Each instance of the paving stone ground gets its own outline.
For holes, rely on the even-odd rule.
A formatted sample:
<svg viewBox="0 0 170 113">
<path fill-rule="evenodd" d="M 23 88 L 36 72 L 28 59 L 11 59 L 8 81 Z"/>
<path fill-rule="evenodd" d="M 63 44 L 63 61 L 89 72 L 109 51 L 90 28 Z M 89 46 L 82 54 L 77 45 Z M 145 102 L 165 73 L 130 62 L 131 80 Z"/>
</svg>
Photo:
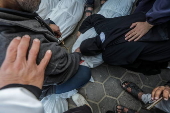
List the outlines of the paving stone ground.
<svg viewBox="0 0 170 113">
<path fill-rule="evenodd" d="M 146 76 L 140 73 L 133 72 L 117 66 L 111 66 L 106 64 L 102 64 L 102 65 L 93 69 L 91 69 L 92 71 L 92 75 L 95 81 L 94 83 L 89 82 L 89 83 L 79 90 L 79 93 L 83 95 L 87 100 L 92 107 L 94 112 L 92 113 L 104 113 L 108 110 L 112 110 L 116 108 L 114 107 L 119 104 L 123 105 L 132 109 L 134 109 L 140 111 L 140 113 L 151 113 L 151 112 L 141 109 L 142 105 L 141 103 L 126 92 L 122 90 L 121 85 L 120 87 L 121 82 L 127 80 L 135 83 L 147 93 L 151 93 L 152 89 L 159 85 L 164 84 L 168 79 L 169 81 L 170 70 L 166 69 L 162 70 L 161 74 L 149 76 Z M 65 41 L 66 46 L 69 48 L 68 52 L 71 52 L 72 47 L 74 43 L 76 40 L 76 34 L 80 25 L 82 21 L 81 21 L 76 29 L 73 33 L 73 34 L 68 37 Z M 73 108 L 77 106 L 74 103 L 71 99 L 68 99 L 69 104 L 69 108 Z M 99 0 L 96 0 L 95 7 L 95 13 L 99 10 L 100 6 Z"/>
</svg>

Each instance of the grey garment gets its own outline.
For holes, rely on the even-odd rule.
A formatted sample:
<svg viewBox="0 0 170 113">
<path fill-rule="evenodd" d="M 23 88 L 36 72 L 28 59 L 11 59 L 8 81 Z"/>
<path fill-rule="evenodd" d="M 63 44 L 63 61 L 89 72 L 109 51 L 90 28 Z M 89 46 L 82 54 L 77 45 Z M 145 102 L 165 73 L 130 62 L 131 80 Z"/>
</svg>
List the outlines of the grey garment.
<svg viewBox="0 0 170 113">
<path fill-rule="evenodd" d="M 66 81 L 70 78 L 77 72 L 79 65 L 81 54 L 77 53 L 68 54 L 66 50 L 65 49 L 60 47 L 58 43 L 56 38 L 51 30 L 37 14 L 26 13 L 13 10 L 0 8 L 0 52 L 1 50 L 0 59 L 0 66 L 4 60 L 7 48 L 12 39 L 16 37 L 17 36 L 22 36 L 26 34 L 31 36 L 31 43 L 29 44 L 32 44 L 33 39 L 37 38 L 41 40 L 41 45 L 37 60 L 38 65 L 39 63 L 42 59 L 43 58 L 46 51 L 50 49 L 50 51 L 51 49 L 53 54 L 49 64 L 48 64 L 47 68 L 45 72 L 45 80 L 44 85 L 60 84 Z"/>
<path fill-rule="evenodd" d="M 167 101 L 163 100 L 162 101 L 158 103 L 155 107 L 167 113 L 170 113 L 170 100 Z M 143 94 L 142 96 L 142 100 L 145 104 L 149 103 L 153 103 L 152 99 L 151 98 L 151 94 Z"/>
</svg>

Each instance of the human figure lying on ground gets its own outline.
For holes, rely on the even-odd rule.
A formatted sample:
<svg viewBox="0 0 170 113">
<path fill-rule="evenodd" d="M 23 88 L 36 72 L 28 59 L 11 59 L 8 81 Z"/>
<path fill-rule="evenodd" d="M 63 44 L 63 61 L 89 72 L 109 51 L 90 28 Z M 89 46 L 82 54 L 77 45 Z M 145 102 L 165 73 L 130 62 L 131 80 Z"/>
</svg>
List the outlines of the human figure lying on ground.
<svg viewBox="0 0 170 113">
<path fill-rule="evenodd" d="M 0 66 L 4 60 L 6 52 L 7 47 L 12 39 L 17 36 L 21 37 L 26 34 L 31 36 L 31 42 L 36 38 L 40 40 L 41 44 L 40 49 L 37 60 L 38 64 L 39 63 L 43 57 L 43 55 L 46 51 L 50 49 L 53 53 L 53 55 L 46 69 L 45 74 L 45 78 L 44 85 L 45 85 L 47 89 L 51 86 L 55 86 L 57 84 L 61 84 L 67 81 L 71 78 L 77 73 L 82 77 L 82 72 L 87 74 L 84 76 L 86 79 L 81 78 L 82 81 L 80 87 L 83 84 L 88 82 L 90 78 L 90 72 L 89 68 L 81 66 L 79 67 L 80 60 L 81 54 L 77 52 L 70 54 L 67 53 L 65 49 L 60 47 L 55 36 L 55 34 L 45 22 L 35 13 L 34 13 L 38 8 L 39 4 L 41 0 L 9 0 L 11 1 L 5 0 L 0 0 L 0 52 L 1 50 L 0 59 Z M 54 89 L 50 92 L 52 93 L 56 92 L 56 88 L 52 88 Z M 73 88 L 72 86 L 71 89 Z"/>
<path fill-rule="evenodd" d="M 52 21 L 58 26 L 59 26 L 60 30 L 62 33 L 61 37 L 58 38 L 61 40 L 63 40 L 69 36 L 75 29 L 78 23 L 81 19 L 83 15 L 85 3 L 86 0 L 41 0 L 41 3 L 37 12 L 40 16 L 41 17 L 45 20 L 49 18 Z"/>
<path fill-rule="evenodd" d="M 84 21 L 79 30 L 82 34 L 83 33 L 92 27 L 94 27 L 98 35 L 99 36 L 83 41 L 80 46 L 80 50 L 83 55 L 89 56 L 93 56 L 102 53 L 103 61 L 111 65 L 119 65 L 131 70 L 141 72 L 145 74 L 156 74 L 160 73 L 160 68 L 164 68 L 167 67 L 167 62 L 170 61 L 169 46 L 170 41 L 169 40 L 169 33 L 170 29 L 169 24 L 170 22 L 168 21 L 159 25 L 155 25 L 152 29 L 137 42 L 130 42 L 125 40 L 125 34 L 134 28 L 129 28 L 129 27 L 132 23 L 139 22 L 146 22 L 146 20 L 145 13 L 136 13 L 131 15 L 122 17 L 114 18 L 106 18 L 101 15 L 93 15 L 89 17 Z"/>
<path fill-rule="evenodd" d="M 100 10 L 97 14 L 101 14 L 102 15 L 106 18 L 113 18 L 123 16 L 129 15 L 131 13 L 133 5 L 135 1 L 136 0 L 107 0 L 103 5 Z M 100 55 L 90 56 L 84 56 L 84 54 L 81 58 L 83 61 L 84 59 L 83 65 L 85 65 L 91 68 L 94 68 L 98 66 L 103 63 L 102 56 L 102 54 L 98 54 Z M 78 37 L 72 48 L 72 52 L 73 52 L 79 47 L 82 42 L 83 41 L 89 38 L 92 38 L 97 36 L 97 34 L 94 28 L 92 28 L 88 30 L 84 33 L 80 35 L 78 32 Z"/>
<path fill-rule="evenodd" d="M 131 82 L 126 81 L 122 83 L 122 85 L 123 89 L 133 96 L 137 99 L 144 103 L 145 104 L 150 104 L 159 99 L 163 97 L 163 101 L 162 99 L 158 104 L 155 105 L 156 110 L 155 108 L 155 113 L 169 113 L 170 111 L 170 99 L 169 101 L 170 95 L 170 82 L 168 82 L 164 85 L 166 86 L 159 86 L 154 89 L 151 94 L 147 94 L 142 91 L 143 90 L 139 88 L 136 84 Z M 123 106 L 119 105 L 115 108 L 117 108 L 117 113 L 140 113 L 134 110 L 130 109 L 129 109 Z M 106 113 L 113 113 L 115 112 L 109 111 Z"/>
<path fill-rule="evenodd" d="M 0 98 L 1 102 L 0 107 L 0 113 L 8 113 L 12 112 L 19 113 L 44 113 L 44 109 L 41 102 L 38 99 L 41 93 L 42 85 L 43 85 L 44 77 L 45 70 L 49 62 L 52 55 L 52 51 L 51 50 L 45 51 L 45 56 L 43 53 L 43 57 L 39 64 L 36 63 L 37 56 L 40 48 L 40 40 L 36 39 L 33 40 L 33 43 L 29 52 L 28 51 L 29 46 L 30 38 L 29 36 L 24 36 L 21 38 L 22 37 L 17 37 L 12 40 L 7 50 L 6 56 L 4 61 L 1 66 L 0 71 Z M 75 94 L 72 98 L 78 107 L 70 110 L 66 111 L 66 113 L 73 113 L 77 111 L 76 113 L 84 113 L 91 112 L 92 110 L 90 106 L 84 98 L 79 94 Z M 27 56 L 28 53 L 28 58 Z"/>
</svg>

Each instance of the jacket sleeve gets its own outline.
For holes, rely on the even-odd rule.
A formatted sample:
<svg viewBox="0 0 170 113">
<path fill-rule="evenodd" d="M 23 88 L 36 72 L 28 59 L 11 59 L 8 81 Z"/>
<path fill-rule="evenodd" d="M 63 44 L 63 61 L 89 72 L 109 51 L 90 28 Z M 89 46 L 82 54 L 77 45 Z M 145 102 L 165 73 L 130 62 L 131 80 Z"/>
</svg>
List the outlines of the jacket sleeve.
<svg viewBox="0 0 170 113">
<path fill-rule="evenodd" d="M 157 25 L 170 21 L 170 0 L 156 0 L 153 6 L 150 11 L 146 14 L 146 16 L 148 23 L 152 24 L 153 25 Z"/>
<path fill-rule="evenodd" d="M 36 97 L 35 95 L 28 90 L 22 87 L 15 87 L 11 88 L 7 88 L 0 90 L 0 113 L 44 113 L 44 111 L 43 107 L 41 103 Z"/>
</svg>

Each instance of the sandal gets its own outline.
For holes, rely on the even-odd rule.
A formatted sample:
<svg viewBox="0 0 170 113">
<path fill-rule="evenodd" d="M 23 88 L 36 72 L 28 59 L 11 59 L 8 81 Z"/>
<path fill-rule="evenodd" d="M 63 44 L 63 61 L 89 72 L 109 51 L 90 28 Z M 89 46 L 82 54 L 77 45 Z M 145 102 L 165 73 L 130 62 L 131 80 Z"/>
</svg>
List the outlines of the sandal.
<svg viewBox="0 0 170 113">
<path fill-rule="evenodd" d="M 137 111 L 130 109 L 127 108 L 123 106 L 119 105 L 118 105 L 117 104 L 115 113 L 118 113 L 118 110 L 122 110 L 121 111 L 120 113 L 137 113 Z M 129 110 L 126 112 L 124 112 L 125 108 Z M 118 106 L 121 107 L 122 108 L 118 108 Z"/>
<path fill-rule="evenodd" d="M 141 89 L 134 83 L 126 81 L 125 81 L 121 84 L 122 86 L 122 88 L 133 96 L 137 99 L 139 100 L 138 95 L 141 91 L 142 92 L 144 91 Z M 131 92 L 128 91 L 127 88 L 131 88 Z M 124 84 L 125 87 L 123 87 Z M 126 86 L 126 84 L 127 84 L 127 85 Z"/>
<path fill-rule="evenodd" d="M 93 14 L 93 5 L 91 5 L 87 4 L 85 8 L 86 17 L 87 17 Z M 86 15 L 89 13 L 90 13 L 90 15 Z M 90 7 L 91 9 L 92 10 L 89 9 Z"/>
<path fill-rule="evenodd" d="M 108 0 L 101 0 L 100 4 L 102 8 L 103 4 Z"/>
</svg>

